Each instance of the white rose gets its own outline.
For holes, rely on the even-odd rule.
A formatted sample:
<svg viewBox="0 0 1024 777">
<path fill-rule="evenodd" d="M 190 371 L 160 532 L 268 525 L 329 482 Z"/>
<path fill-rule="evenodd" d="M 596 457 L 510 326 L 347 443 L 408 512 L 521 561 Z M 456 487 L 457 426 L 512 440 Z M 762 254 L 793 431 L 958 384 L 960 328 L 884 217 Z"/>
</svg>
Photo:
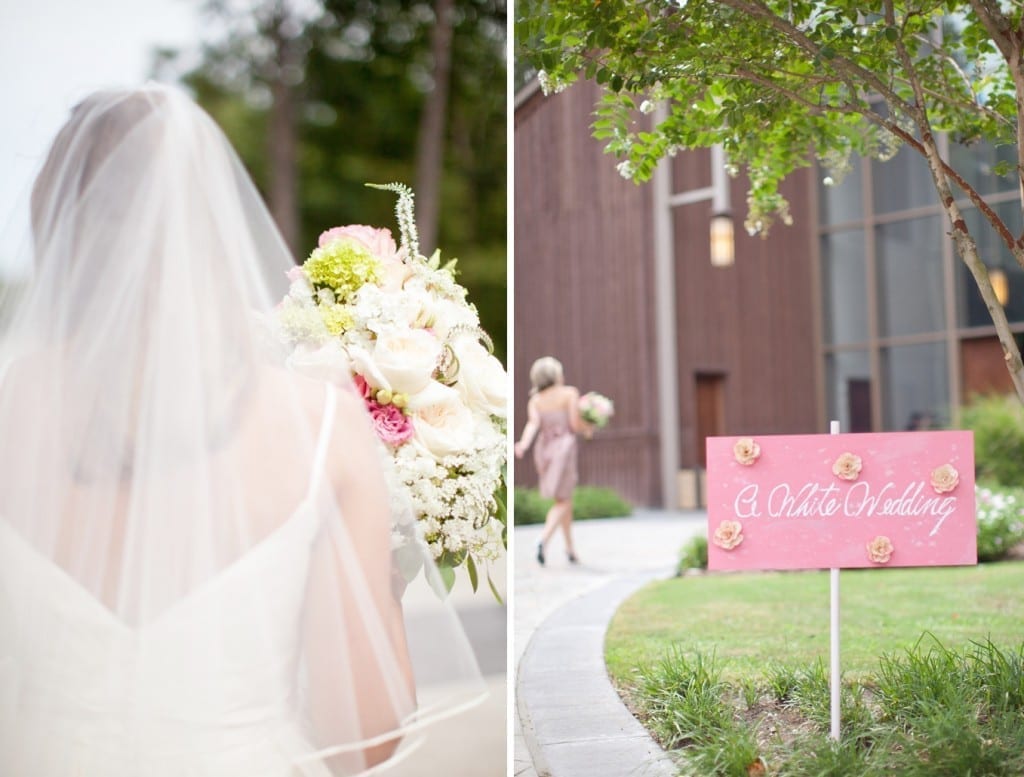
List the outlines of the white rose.
<svg viewBox="0 0 1024 777">
<path fill-rule="evenodd" d="M 422 391 L 430 381 L 441 352 L 441 344 L 433 335 L 423 330 L 400 330 L 381 334 L 375 342 L 372 354 L 362 349 L 354 347 L 349 350 L 355 369 L 377 388 L 385 388 L 397 393 L 404 393 L 411 396 Z"/>
<path fill-rule="evenodd" d="M 436 459 L 465 451 L 472 445 L 474 421 L 473 414 L 462 400 L 458 392 L 435 381 L 431 381 L 422 391 L 410 398 L 408 408 L 411 413 L 416 439 Z"/>
<path fill-rule="evenodd" d="M 410 266 L 399 259 L 391 259 L 383 263 L 384 277 L 381 283 L 381 287 L 385 290 L 391 292 L 396 292 L 401 290 L 408 279 L 411 277 L 412 273 Z"/>
<path fill-rule="evenodd" d="M 318 347 L 302 344 L 296 347 L 286 360 L 286 366 L 301 375 L 338 384 L 344 384 L 351 379 L 351 369 L 348 357 L 338 341 L 331 340 Z"/>
<path fill-rule="evenodd" d="M 313 301 L 314 291 L 305 276 L 301 276 L 294 279 L 290 285 L 288 295 L 297 302 L 311 304 Z"/>
<path fill-rule="evenodd" d="M 453 329 L 459 326 L 463 326 L 473 328 L 479 326 L 479 320 L 474 310 L 469 306 L 455 303 L 443 298 L 435 298 L 431 310 L 433 317 L 433 329 L 440 339 L 445 339 Z"/>
<path fill-rule="evenodd" d="M 500 361 L 492 355 L 476 340 L 469 337 L 460 337 L 452 346 L 459 364 L 455 388 L 459 391 L 467 405 L 472 409 L 491 415 L 505 417 L 507 413 L 507 375 Z"/>
</svg>

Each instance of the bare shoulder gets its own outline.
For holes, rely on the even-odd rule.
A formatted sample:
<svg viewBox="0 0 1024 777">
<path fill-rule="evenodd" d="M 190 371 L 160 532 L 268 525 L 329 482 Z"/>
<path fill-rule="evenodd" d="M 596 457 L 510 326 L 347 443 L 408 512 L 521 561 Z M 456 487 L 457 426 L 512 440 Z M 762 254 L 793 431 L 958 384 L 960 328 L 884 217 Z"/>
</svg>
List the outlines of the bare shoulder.
<svg viewBox="0 0 1024 777">
<path fill-rule="evenodd" d="M 298 404 L 300 412 L 309 422 L 311 429 L 318 429 L 323 422 L 330 388 L 326 383 L 284 370 L 268 369 L 262 377 L 267 387 L 267 401 L 278 404 L 286 397 Z M 335 387 L 333 392 L 334 418 L 332 438 L 344 437 L 347 433 L 358 435 L 367 430 L 368 422 L 363 400 L 352 387 Z"/>
<path fill-rule="evenodd" d="M 561 406 L 570 408 L 577 403 L 580 397 L 580 393 L 577 387 L 570 385 L 566 385 L 560 388 L 560 392 L 559 398 Z"/>
<path fill-rule="evenodd" d="M 333 419 L 327 453 L 329 478 L 337 484 L 347 483 L 351 486 L 352 480 L 366 474 L 372 461 L 376 461 L 377 444 L 363 400 L 352 387 L 335 387 L 333 394 Z M 307 420 L 311 430 L 319 430 L 324 422 L 329 386 L 323 382 L 275 369 L 268 377 L 268 383 L 271 387 L 271 396 L 285 396 L 289 394 L 296 398 L 302 413 Z"/>
</svg>

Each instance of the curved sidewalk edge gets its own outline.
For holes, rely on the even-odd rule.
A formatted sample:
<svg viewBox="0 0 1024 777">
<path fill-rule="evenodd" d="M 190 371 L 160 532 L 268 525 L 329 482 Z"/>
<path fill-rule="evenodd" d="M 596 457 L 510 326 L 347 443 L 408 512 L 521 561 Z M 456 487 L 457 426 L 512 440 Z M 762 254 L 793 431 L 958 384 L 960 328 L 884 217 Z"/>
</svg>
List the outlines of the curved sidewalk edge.
<svg viewBox="0 0 1024 777">
<path fill-rule="evenodd" d="M 604 640 L 607 627 L 619 604 L 646 582 L 671 575 L 671 570 L 623 576 L 560 607 L 537 628 L 521 659 L 516 678 L 516 704 L 524 738 L 539 777 L 676 777 L 678 768 L 625 707 L 608 678 L 604 661 Z"/>
</svg>

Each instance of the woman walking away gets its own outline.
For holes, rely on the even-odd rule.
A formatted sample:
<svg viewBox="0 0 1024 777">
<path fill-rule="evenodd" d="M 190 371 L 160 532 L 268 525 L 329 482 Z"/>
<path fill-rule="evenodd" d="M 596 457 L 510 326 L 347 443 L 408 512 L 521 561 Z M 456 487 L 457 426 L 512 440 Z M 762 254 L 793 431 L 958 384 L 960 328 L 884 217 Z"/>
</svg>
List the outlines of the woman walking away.
<svg viewBox="0 0 1024 777">
<path fill-rule="evenodd" d="M 542 566 L 545 562 L 545 546 L 558 527 L 562 526 L 568 559 L 572 564 L 577 562 L 571 531 L 572 513 L 572 494 L 577 481 L 577 432 L 589 438 L 592 431 L 592 426 L 581 418 L 578 405 L 580 394 L 576 387 L 565 385 L 562 364 L 556 359 L 549 356 L 536 360 L 530 369 L 531 395 L 528 405 L 527 420 L 522 436 L 515 447 L 515 455 L 520 459 L 534 442 L 534 458 L 539 477 L 539 490 L 542 497 L 554 499 L 554 503 L 547 513 L 544 529 L 537 548 L 537 560 Z"/>
</svg>

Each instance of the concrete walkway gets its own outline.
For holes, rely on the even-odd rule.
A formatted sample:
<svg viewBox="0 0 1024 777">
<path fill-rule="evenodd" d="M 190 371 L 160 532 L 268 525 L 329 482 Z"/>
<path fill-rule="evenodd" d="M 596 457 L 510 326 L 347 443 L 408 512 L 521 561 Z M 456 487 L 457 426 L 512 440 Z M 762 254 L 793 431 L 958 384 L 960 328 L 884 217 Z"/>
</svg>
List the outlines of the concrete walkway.
<svg viewBox="0 0 1024 777">
<path fill-rule="evenodd" d="M 646 511 L 629 518 L 586 521 L 573 524 L 579 565 L 568 564 L 559 535 L 548 545 L 547 566 L 541 567 L 534 558 L 541 526 L 515 528 L 515 612 L 514 635 L 516 681 L 514 774 L 518 777 L 668 777 L 677 773 L 672 763 L 620 701 L 607 676 L 603 658 L 605 630 L 620 603 L 647 581 L 673 575 L 680 548 L 690 536 L 705 532 L 706 517 L 703 512 L 673 513 Z"/>
</svg>

